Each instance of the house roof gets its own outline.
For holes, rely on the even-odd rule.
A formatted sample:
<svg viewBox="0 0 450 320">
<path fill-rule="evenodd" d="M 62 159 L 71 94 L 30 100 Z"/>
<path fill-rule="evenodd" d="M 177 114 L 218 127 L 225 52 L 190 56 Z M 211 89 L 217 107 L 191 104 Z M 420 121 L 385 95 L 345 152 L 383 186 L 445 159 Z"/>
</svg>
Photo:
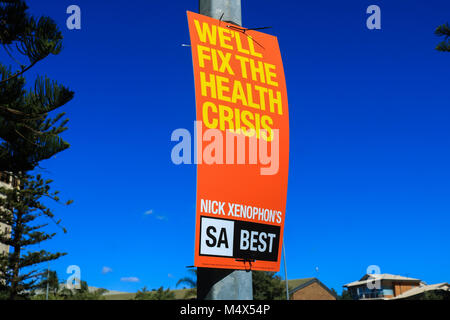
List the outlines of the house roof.
<svg viewBox="0 0 450 320">
<path fill-rule="evenodd" d="M 312 281 L 310 280 L 316 279 L 312 277 L 310 278 L 296 279 L 288 280 L 288 283 L 289 291 L 293 290 L 293 289 L 298 287 L 306 283 Z"/>
<path fill-rule="evenodd" d="M 320 279 L 314 278 L 304 278 L 306 279 L 302 279 L 288 280 L 289 291 L 289 295 L 293 294 L 293 293 L 306 287 L 316 282 L 333 296 L 337 298 L 336 294 L 332 291 L 319 280 Z"/>
<path fill-rule="evenodd" d="M 450 293 L 450 286 L 449 284 L 444 282 L 445 283 L 441 283 L 430 285 L 422 285 L 409 290 L 397 296 L 390 299 L 391 300 L 398 299 L 402 299 L 414 296 L 425 292 L 438 290 L 449 291 Z"/>
<path fill-rule="evenodd" d="M 355 281 L 344 285 L 343 287 L 350 287 L 362 285 L 372 282 L 375 280 L 387 280 L 395 281 L 416 282 L 421 282 L 421 280 L 419 279 L 411 278 L 397 275 L 387 274 L 365 274 L 359 281 Z"/>
</svg>

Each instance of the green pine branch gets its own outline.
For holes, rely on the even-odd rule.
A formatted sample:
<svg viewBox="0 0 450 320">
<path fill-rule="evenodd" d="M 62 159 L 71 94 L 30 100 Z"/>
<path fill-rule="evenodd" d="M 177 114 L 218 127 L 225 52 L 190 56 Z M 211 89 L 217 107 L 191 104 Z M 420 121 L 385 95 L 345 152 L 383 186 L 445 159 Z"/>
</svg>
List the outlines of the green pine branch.
<svg viewBox="0 0 450 320">
<path fill-rule="evenodd" d="M 28 14 L 28 8 L 24 1 L 18 0 L 0 0 L 0 42 L 7 54 L 20 67 L 13 71 L 12 67 L 0 64 L 0 171 L 20 172 L 33 170 L 42 161 L 48 159 L 60 152 L 66 150 L 70 145 L 59 136 L 67 129 L 68 120 L 63 113 L 59 113 L 55 116 L 50 114 L 73 99 L 74 94 L 71 90 L 44 76 L 36 79 L 32 88 L 26 90 L 24 74 L 35 65 L 49 56 L 59 54 L 62 47 L 62 34 L 53 20 L 47 17 L 35 18 Z M 28 62 L 20 63 L 20 59 Z"/>
<path fill-rule="evenodd" d="M 445 23 L 445 24 L 438 26 L 435 31 L 435 35 L 442 37 L 444 37 L 444 41 L 440 42 L 436 47 L 436 50 L 444 52 L 450 52 L 450 28 L 448 23 Z"/>
<path fill-rule="evenodd" d="M 56 55 L 61 51 L 62 45 L 62 35 L 53 20 L 47 17 L 42 17 L 37 20 L 33 17 L 28 16 L 27 11 L 28 8 L 24 1 L 0 1 L 0 22 L 2 29 L 0 33 L 0 44 L 7 46 L 14 44 L 20 54 L 28 59 L 29 65 L 21 65 L 19 70 L 9 76 L 0 80 L 0 85 L 8 82 L 22 75 L 40 61 L 52 54 Z"/>
</svg>

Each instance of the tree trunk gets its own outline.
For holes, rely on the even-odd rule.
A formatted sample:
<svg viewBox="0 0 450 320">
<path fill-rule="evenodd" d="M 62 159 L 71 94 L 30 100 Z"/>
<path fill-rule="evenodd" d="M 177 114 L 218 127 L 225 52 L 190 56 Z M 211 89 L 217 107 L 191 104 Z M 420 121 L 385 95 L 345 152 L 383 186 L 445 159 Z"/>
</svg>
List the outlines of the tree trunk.
<svg viewBox="0 0 450 320">
<path fill-rule="evenodd" d="M 10 300 L 16 300 L 18 296 L 19 272 L 19 268 L 21 251 L 20 242 L 22 234 L 20 230 L 22 226 L 22 214 L 19 209 L 17 213 L 17 219 L 15 224 L 14 240 L 15 245 L 13 246 L 14 250 L 12 257 L 13 264 L 12 269 L 13 273 L 12 274 L 10 294 Z"/>
</svg>

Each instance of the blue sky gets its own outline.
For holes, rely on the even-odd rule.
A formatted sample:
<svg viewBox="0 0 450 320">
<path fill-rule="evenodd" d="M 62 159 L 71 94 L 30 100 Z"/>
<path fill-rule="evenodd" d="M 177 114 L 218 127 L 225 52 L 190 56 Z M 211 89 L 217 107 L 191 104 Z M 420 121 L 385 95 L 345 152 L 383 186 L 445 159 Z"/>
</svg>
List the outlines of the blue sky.
<svg viewBox="0 0 450 320">
<path fill-rule="evenodd" d="M 341 291 L 343 284 L 359 279 L 370 265 L 378 265 L 382 272 L 419 278 L 429 283 L 450 282 L 450 239 L 448 235 L 450 204 L 450 92 L 449 88 L 450 54 L 437 52 L 434 48 L 441 39 L 432 34 L 437 26 L 450 20 L 450 3 L 444 0 L 402 1 L 268 1 L 246 0 L 243 4 L 243 22 L 246 27 L 273 26 L 268 32 L 278 37 L 284 65 L 289 98 L 291 152 L 285 231 L 288 278 L 319 277 L 326 285 Z M 198 1 L 144 1 L 28 0 L 33 15 L 49 15 L 57 22 L 65 37 L 63 53 L 39 63 L 26 77 L 45 74 L 76 91 L 75 99 L 63 108 L 70 118 L 69 129 L 63 136 L 72 144 L 70 149 L 43 163 L 41 171 L 54 180 L 54 186 L 64 197 L 76 200 L 71 207 L 54 206 L 56 215 L 62 219 L 69 233 L 60 233 L 43 248 L 69 252 L 66 256 L 50 264 L 64 280 L 68 265 L 80 265 L 82 278 L 93 286 L 132 292 L 142 288 L 175 287 L 176 281 L 188 274 L 186 267 L 193 264 L 195 219 L 195 166 L 175 166 L 170 159 L 172 131 L 178 128 L 192 129 L 195 116 L 194 86 L 190 48 L 180 44 L 189 43 L 186 10 L 198 11 Z M 78 4 L 82 12 L 82 30 L 75 31 L 66 29 L 66 7 Z M 366 8 L 373 3 L 381 7 L 381 30 L 368 30 Z"/>
</svg>

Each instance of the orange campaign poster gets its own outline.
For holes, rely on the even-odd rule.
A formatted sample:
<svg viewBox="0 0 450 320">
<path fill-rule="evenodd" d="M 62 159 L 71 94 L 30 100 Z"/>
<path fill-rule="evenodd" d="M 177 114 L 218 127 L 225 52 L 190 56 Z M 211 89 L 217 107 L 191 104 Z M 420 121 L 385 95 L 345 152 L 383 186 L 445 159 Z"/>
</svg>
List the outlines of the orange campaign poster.
<svg viewBox="0 0 450 320">
<path fill-rule="evenodd" d="M 289 115 L 285 77 L 278 42 L 276 37 L 191 12 L 187 12 L 191 42 L 196 94 L 196 136 L 194 140 L 196 145 L 197 183 L 195 261 L 195 267 L 275 271 L 279 271 L 286 207 L 289 158 Z"/>
</svg>

